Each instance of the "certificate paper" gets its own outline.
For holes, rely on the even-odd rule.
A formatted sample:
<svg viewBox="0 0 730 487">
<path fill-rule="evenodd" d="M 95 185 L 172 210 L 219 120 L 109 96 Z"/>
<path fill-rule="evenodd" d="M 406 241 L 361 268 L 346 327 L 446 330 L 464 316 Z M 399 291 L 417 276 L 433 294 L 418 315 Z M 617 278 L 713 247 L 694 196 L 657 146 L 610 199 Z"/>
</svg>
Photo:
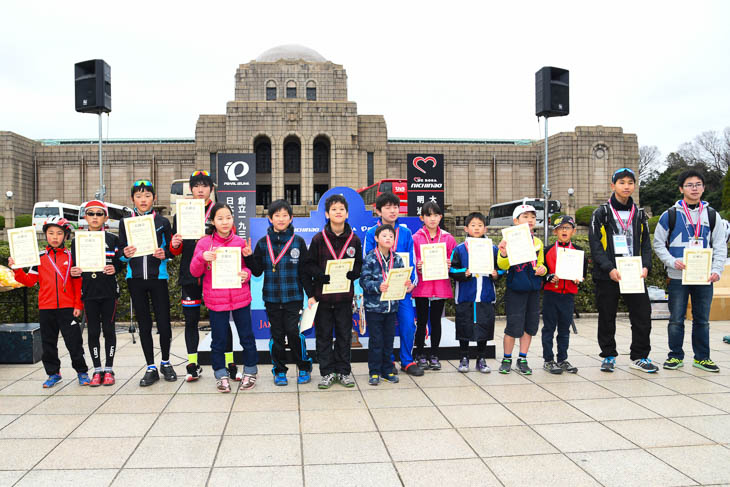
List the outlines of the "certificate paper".
<svg viewBox="0 0 730 487">
<path fill-rule="evenodd" d="M 620 294 L 640 294 L 645 293 L 644 280 L 641 276 L 643 266 L 641 256 L 633 257 L 616 257 L 616 265 L 621 278 L 619 282 Z"/>
<path fill-rule="evenodd" d="M 155 230 L 154 218 L 152 214 L 129 218 L 124 219 L 125 230 L 127 235 L 128 246 L 136 247 L 136 251 L 133 257 L 139 257 L 153 254 L 158 247 L 157 236 Z"/>
<path fill-rule="evenodd" d="M 319 304 L 319 302 L 315 302 L 311 307 L 305 305 L 302 314 L 301 318 L 299 331 L 303 332 L 312 328 Z"/>
<path fill-rule="evenodd" d="M 709 279 L 711 274 L 712 256 L 712 248 L 684 248 L 683 262 L 686 266 L 682 274 L 682 285 L 710 285 Z"/>
<path fill-rule="evenodd" d="M 506 249 L 510 266 L 517 265 L 528 262 L 533 262 L 537 260 L 537 256 L 531 232 L 527 223 L 522 224 L 502 229 L 502 233 L 503 237 L 506 242 Z"/>
<path fill-rule="evenodd" d="M 403 261 L 404 267 L 409 267 L 410 265 L 410 256 L 409 252 L 396 252 L 401 258 Z"/>
<path fill-rule="evenodd" d="M 241 247 L 219 247 L 215 249 L 216 260 L 212 261 L 212 289 L 236 289 L 242 286 L 241 278 L 238 273 L 241 271 Z"/>
<path fill-rule="evenodd" d="M 347 258 L 349 259 L 328 260 L 326 266 L 325 274 L 330 276 L 330 283 L 323 285 L 322 294 L 327 294 L 344 293 L 349 292 L 351 285 L 351 281 L 347 278 L 346 274 L 353 269 L 355 258 Z"/>
<path fill-rule="evenodd" d="M 409 281 L 412 270 L 412 267 L 408 267 L 404 268 L 399 268 L 391 269 L 385 281 L 389 286 L 387 291 L 381 294 L 380 301 L 398 301 L 404 299 L 406 294 L 406 288 L 405 283 Z"/>
<path fill-rule="evenodd" d="M 556 271 L 555 273 L 558 278 L 572 281 L 583 280 L 584 260 L 584 251 L 568 248 L 556 247 Z"/>
<path fill-rule="evenodd" d="M 178 199 L 176 202 L 176 211 L 177 233 L 181 235 L 183 239 L 198 239 L 205 235 L 205 200 L 201 199 Z"/>
<path fill-rule="evenodd" d="M 488 238 L 477 238 L 467 237 L 466 244 L 468 252 L 468 271 L 474 276 L 485 276 L 491 274 L 494 269 L 494 253 L 492 240 Z"/>
<path fill-rule="evenodd" d="M 77 230 L 75 233 L 75 262 L 76 266 L 81 268 L 82 272 L 102 272 L 106 264 L 106 256 L 105 231 L 81 231 Z"/>
<path fill-rule="evenodd" d="M 31 226 L 11 229 L 7 229 L 7 234 L 9 243 L 10 255 L 15 262 L 13 269 L 36 266 L 40 264 L 40 257 L 38 245 L 36 237 L 35 228 Z"/>
<path fill-rule="evenodd" d="M 446 243 L 441 243 L 420 245 L 420 249 L 421 259 L 423 263 L 421 273 L 423 281 L 428 281 L 448 279 L 448 272 Z"/>
</svg>

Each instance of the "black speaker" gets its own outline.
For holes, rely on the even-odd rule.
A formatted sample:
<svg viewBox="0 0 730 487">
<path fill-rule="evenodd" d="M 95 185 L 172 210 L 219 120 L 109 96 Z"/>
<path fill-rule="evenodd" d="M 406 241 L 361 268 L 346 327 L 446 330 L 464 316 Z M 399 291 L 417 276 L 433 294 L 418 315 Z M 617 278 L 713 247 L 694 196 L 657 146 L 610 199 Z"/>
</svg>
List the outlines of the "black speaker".
<svg viewBox="0 0 730 487">
<path fill-rule="evenodd" d="M 111 112 L 111 82 L 110 67 L 107 63 L 100 59 L 96 59 L 77 63 L 75 65 L 75 108 L 77 112 L 88 113 L 96 113 Z"/>
<path fill-rule="evenodd" d="M 544 67 L 535 73 L 536 115 L 546 117 L 565 116 L 569 114 L 569 71 L 564 69 L 553 67 Z"/>
</svg>

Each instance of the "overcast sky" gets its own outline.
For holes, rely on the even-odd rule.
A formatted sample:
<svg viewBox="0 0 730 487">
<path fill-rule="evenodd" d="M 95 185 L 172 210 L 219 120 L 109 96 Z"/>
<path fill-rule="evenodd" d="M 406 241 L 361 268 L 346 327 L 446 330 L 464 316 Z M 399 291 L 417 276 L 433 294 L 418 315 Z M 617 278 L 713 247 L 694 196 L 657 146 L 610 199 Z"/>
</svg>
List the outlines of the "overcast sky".
<svg viewBox="0 0 730 487">
<path fill-rule="evenodd" d="M 392 1 L 346 2 L 292 2 L 285 0 L 258 2 L 14 2 L 3 6 L 0 39 L 0 130 L 9 130 L 30 138 L 97 138 L 97 116 L 74 112 L 73 63 L 100 57 L 112 66 L 112 111 L 108 133 L 110 138 L 193 137 L 198 114 L 225 113 L 226 102 L 233 99 L 235 70 L 275 45 L 295 43 L 315 49 L 327 59 L 346 67 L 350 100 L 357 102 L 359 114 L 384 114 L 390 137 L 537 139 L 544 135 L 534 114 L 534 72 L 547 65 L 570 69 L 570 116 L 549 120 L 550 134 L 573 130 L 576 125 L 622 126 L 625 132 L 637 134 L 641 145 L 657 145 L 664 156 L 702 132 L 730 127 L 730 2 L 693 1 L 529 2 Z"/>
</svg>

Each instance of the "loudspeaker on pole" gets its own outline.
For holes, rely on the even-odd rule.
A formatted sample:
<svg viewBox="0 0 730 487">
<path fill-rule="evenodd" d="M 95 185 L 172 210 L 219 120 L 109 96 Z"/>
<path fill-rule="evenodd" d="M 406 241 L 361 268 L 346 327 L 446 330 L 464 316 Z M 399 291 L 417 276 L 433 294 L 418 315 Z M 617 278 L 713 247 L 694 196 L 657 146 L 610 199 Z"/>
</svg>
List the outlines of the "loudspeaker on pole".
<svg viewBox="0 0 730 487">
<path fill-rule="evenodd" d="M 550 117 L 565 116 L 569 114 L 569 70 L 553 67 L 544 67 L 535 73 L 536 116 Z"/>
<path fill-rule="evenodd" d="M 111 112 L 111 81 L 110 66 L 103 60 L 97 59 L 76 63 L 74 67 L 75 75 L 75 108 L 77 112 L 86 113 L 107 113 Z"/>
</svg>

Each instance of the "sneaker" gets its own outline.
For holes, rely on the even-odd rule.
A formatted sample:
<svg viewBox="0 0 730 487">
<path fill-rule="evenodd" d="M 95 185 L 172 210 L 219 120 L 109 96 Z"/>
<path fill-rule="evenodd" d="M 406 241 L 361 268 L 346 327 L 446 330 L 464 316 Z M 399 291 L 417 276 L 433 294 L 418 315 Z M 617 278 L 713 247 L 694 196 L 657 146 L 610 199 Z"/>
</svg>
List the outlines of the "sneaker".
<svg viewBox="0 0 730 487">
<path fill-rule="evenodd" d="M 195 363 L 189 363 L 186 367 L 186 381 L 189 382 L 195 381 L 199 379 L 203 371 L 202 367 Z"/>
<path fill-rule="evenodd" d="M 437 356 L 433 355 L 430 357 L 429 364 L 429 368 L 432 370 L 441 370 L 442 367 L 439 360 Z"/>
<path fill-rule="evenodd" d="M 177 380 L 177 376 L 171 364 L 169 363 L 160 363 L 160 369 L 163 376 L 164 380 L 169 382 L 173 382 Z"/>
<path fill-rule="evenodd" d="M 332 385 L 334 383 L 337 381 L 337 375 L 333 373 L 329 373 L 321 377 L 318 387 L 320 389 L 329 389 Z"/>
<path fill-rule="evenodd" d="M 379 385 L 380 381 L 380 376 L 376 374 L 372 374 L 374 375 L 371 375 L 368 382 L 370 386 L 375 386 Z"/>
<path fill-rule="evenodd" d="M 576 373 L 578 372 L 578 368 L 569 363 L 566 359 L 557 363 L 558 368 L 559 367 L 564 371 L 570 373 Z"/>
<path fill-rule="evenodd" d="M 398 383 L 399 381 L 399 377 L 393 373 L 391 372 L 392 373 L 384 374 L 382 377 L 383 380 L 390 383 Z"/>
<path fill-rule="evenodd" d="M 683 367 L 683 360 L 681 360 L 677 358 L 668 358 L 663 364 L 663 369 L 675 370 L 681 367 Z"/>
<path fill-rule="evenodd" d="M 106 386 L 111 386 L 115 384 L 115 379 L 114 372 L 112 371 L 108 371 L 104 373 L 103 381 L 103 385 Z"/>
<path fill-rule="evenodd" d="M 406 367 L 401 367 L 401 370 L 404 370 L 408 375 L 417 376 L 423 376 L 424 374 L 424 369 L 418 366 L 419 365 L 415 362 L 411 362 L 411 363 L 405 366 Z M 393 373 L 396 375 L 395 370 Z"/>
<path fill-rule="evenodd" d="M 478 358 L 476 364 L 476 368 L 479 372 L 484 373 L 489 373 L 492 371 L 487 363 L 485 358 Z"/>
<path fill-rule="evenodd" d="M 288 380 L 285 373 L 281 372 L 280 373 L 276 373 L 274 376 L 274 382 L 276 386 L 287 386 L 288 384 Z"/>
<path fill-rule="evenodd" d="M 62 381 L 62 378 L 60 374 L 53 374 L 48 377 L 48 378 L 43 384 L 43 388 L 49 388 L 53 387 L 58 383 Z"/>
<path fill-rule="evenodd" d="M 355 381 L 352 375 L 353 374 L 339 374 L 338 379 L 339 380 L 340 384 L 347 388 L 353 388 L 355 385 Z"/>
<path fill-rule="evenodd" d="M 730 335 L 726 335 L 728 336 L 724 336 L 723 339 L 724 342 L 730 344 Z"/>
<path fill-rule="evenodd" d="M 605 357 L 601 365 L 601 366 L 600 370 L 606 372 L 613 372 L 615 367 L 615 362 L 616 358 L 611 356 L 609 357 Z"/>
<path fill-rule="evenodd" d="M 543 369 L 547 371 L 551 374 L 556 374 L 554 375 L 562 374 L 563 370 L 556 362 L 551 360 L 552 361 L 548 361 L 544 362 Z"/>
<path fill-rule="evenodd" d="M 80 386 L 86 386 L 90 385 L 90 379 L 87 373 L 83 372 L 84 373 L 79 373 L 77 374 L 78 380 Z"/>
<path fill-rule="evenodd" d="M 230 385 L 228 377 L 221 377 L 223 378 L 217 380 L 216 382 L 217 390 L 222 393 L 230 393 L 231 391 Z"/>
<path fill-rule="evenodd" d="M 517 364 L 517 369 L 520 374 L 525 375 L 531 375 L 533 370 L 529 367 L 527 359 L 521 358 L 519 358 Z"/>
<path fill-rule="evenodd" d="M 249 390 L 254 388 L 256 383 L 257 378 L 257 374 L 243 374 L 240 387 L 240 390 Z"/>
<path fill-rule="evenodd" d="M 712 360 L 708 359 L 702 360 L 694 360 L 693 366 L 705 371 L 712 372 L 719 372 L 719 368 Z"/>
<path fill-rule="evenodd" d="M 101 372 L 95 372 L 92 376 L 91 383 L 90 381 L 89 386 L 94 387 L 102 386 L 101 385 L 102 380 L 102 376 Z"/>
<path fill-rule="evenodd" d="M 425 371 L 429 368 L 429 363 L 425 355 L 419 355 L 421 356 L 417 357 L 416 362 L 419 367 Z"/>
<path fill-rule="evenodd" d="M 228 373 L 230 379 L 240 381 L 242 376 L 242 375 L 239 374 L 238 368 L 235 363 L 231 363 L 227 365 L 227 369 Z"/>
<path fill-rule="evenodd" d="M 462 357 L 459 363 L 458 370 L 460 372 L 465 373 L 469 372 L 469 361 L 468 357 Z"/>
<path fill-rule="evenodd" d="M 149 386 L 158 381 L 160 377 L 157 368 L 155 367 L 150 368 L 148 367 L 143 377 L 140 381 L 140 386 L 143 387 Z"/>
<path fill-rule="evenodd" d="M 507 374 L 511 372 L 512 367 L 512 359 L 503 358 L 499 369 L 499 373 L 503 374 Z"/>
<path fill-rule="evenodd" d="M 300 384 L 305 384 L 310 382 L 311 380 L 311 373 L 308 371 L 300 370 L 298 374 L 297 383 Z"/>
<path fill-rule="evenodd" d="M 640 359 L 633 362 L 629 367 L 648 373 L 654 373 L 658 371 L 658 367 L 652 363 L 650 359 L 644 358 L 645 359 Z"/>
<path fill-rule="evenodd" d="M 393 366 L 393 373 L 397 375 L 399 374 L 398 369 L 395 362 L 392 362 Z"/>
</svg>

